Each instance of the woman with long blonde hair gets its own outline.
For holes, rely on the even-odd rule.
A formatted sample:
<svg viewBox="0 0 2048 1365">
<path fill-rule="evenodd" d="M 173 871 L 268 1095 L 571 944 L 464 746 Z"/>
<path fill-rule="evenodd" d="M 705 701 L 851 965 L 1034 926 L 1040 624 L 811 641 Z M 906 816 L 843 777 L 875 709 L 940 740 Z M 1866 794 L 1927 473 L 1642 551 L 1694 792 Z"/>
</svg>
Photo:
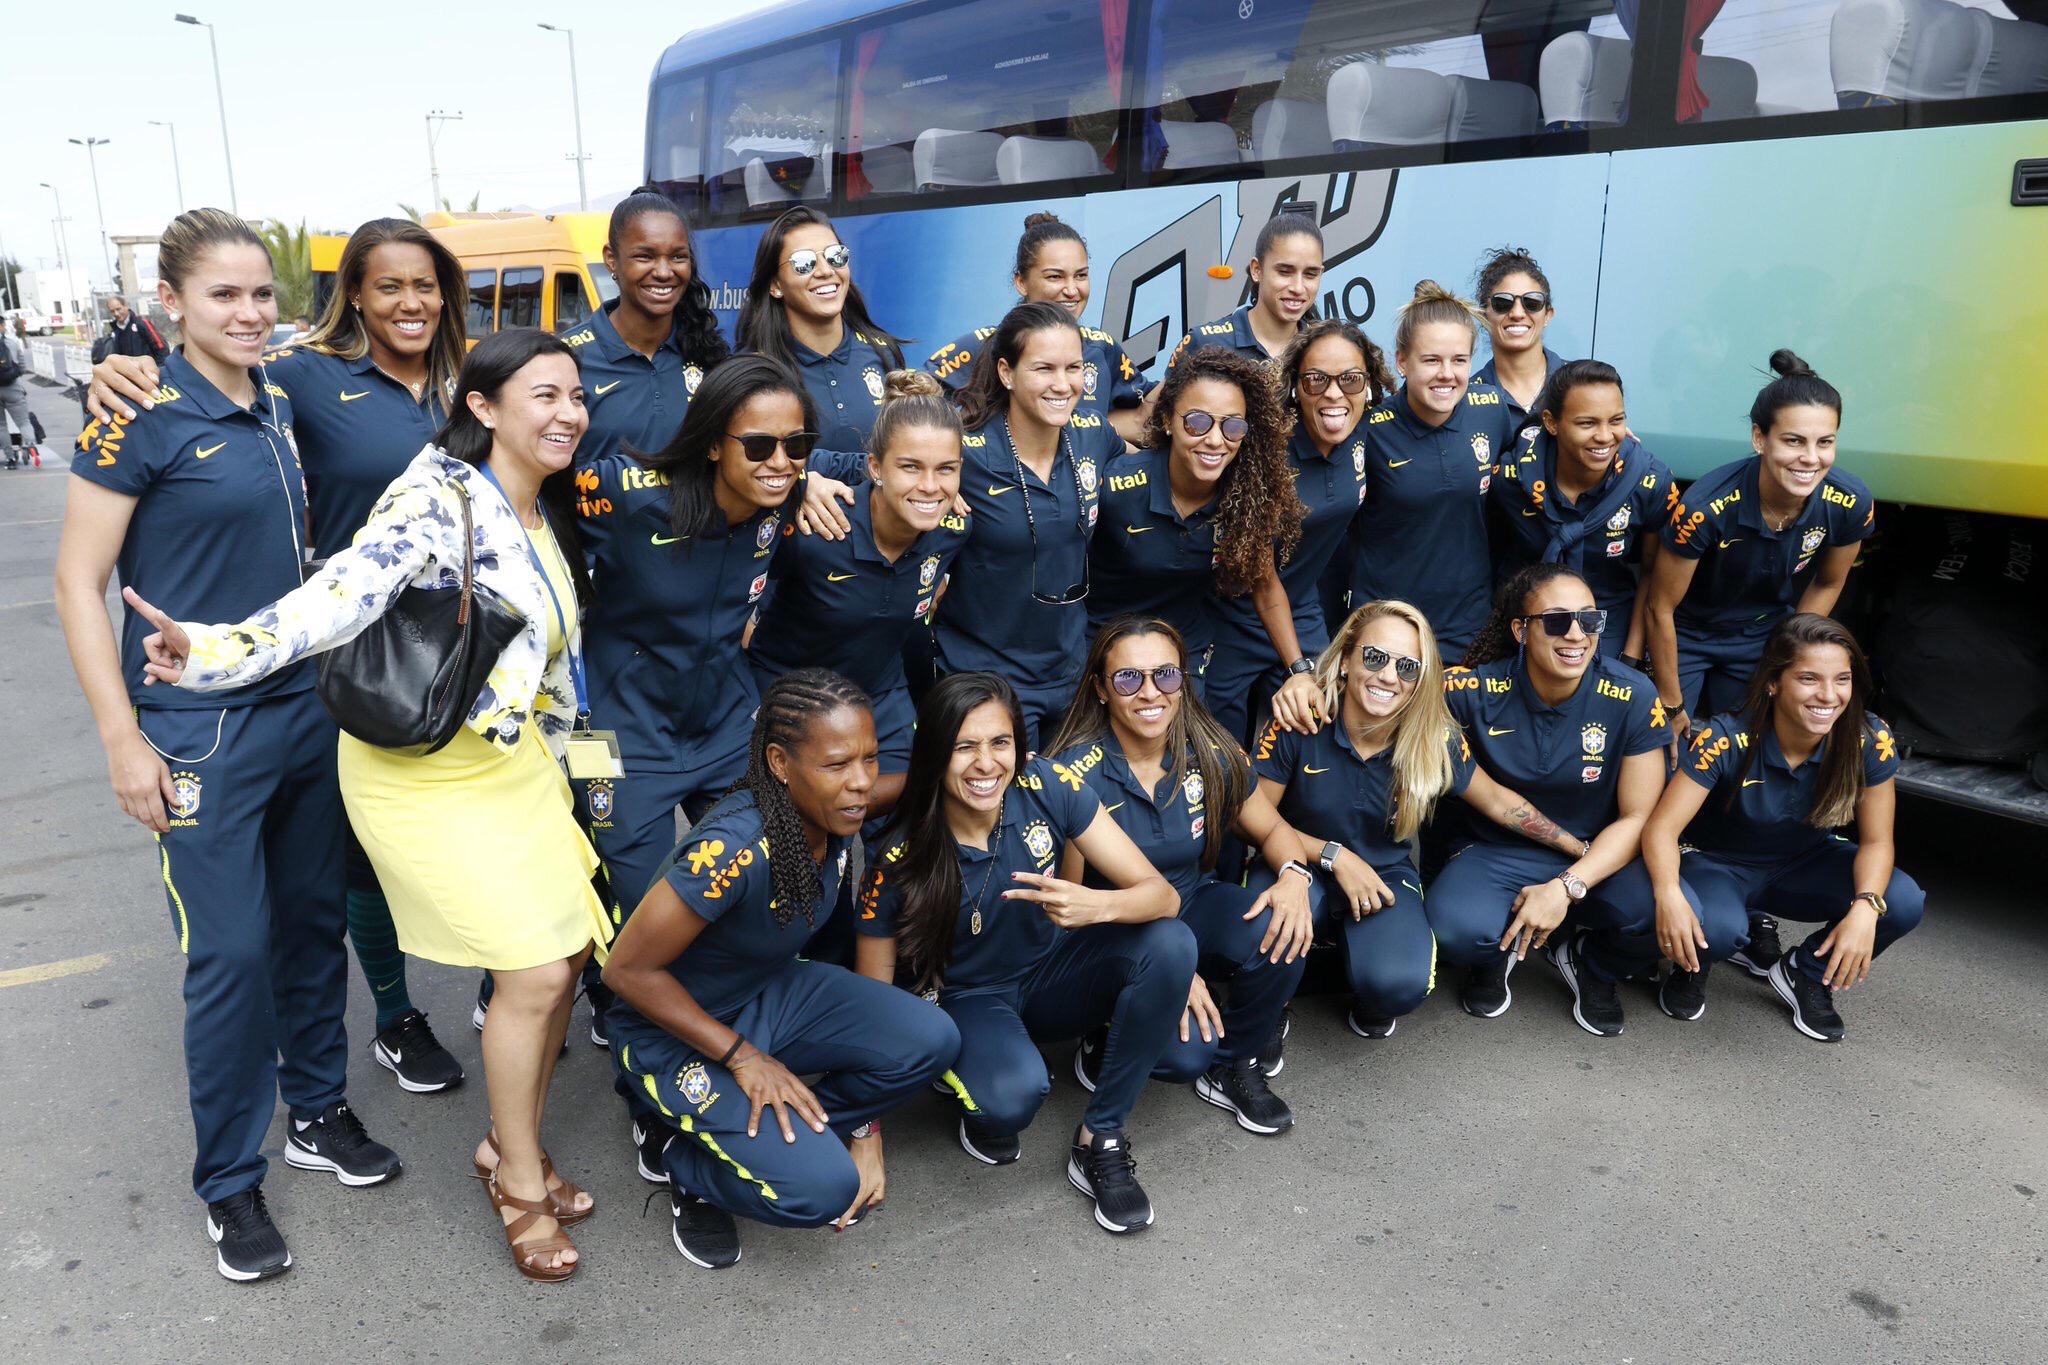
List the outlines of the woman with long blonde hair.
<svg viewBox="0 0 2048 1365">
<path fill-rule="evenodd" d="M 1355 609 L 1316 663 L 1314 678 L 1322 698 L 1308 733 L 1287 729 L 1276 719 L 1261 732 L 1253 755 L 1260 788 L 1317 857 L 1311 897 L 1319 931 L 1342 927 L 1340 942 L 1352 1000 L 1348 1021 L 1353 1032 L 1370 1040 L 1391 1036 L 1398 1017 L 1416 1008 L 1434 984 L 1435 944 L 1424 909 L 1422 888 L 1409 846 L 1444 795 L 1456 795 L 1482 815 L 1545 846 L 1577 855 L 1584 844 L 1477 767 L 1443 697 L 1441 656 L 1430 623 L 1414 605 L 1379 599 Z M 1510 926 L 1520 956 L 1540 944 L 1551 926 L 1525 925 Z M 1270 1072 L 1279 1059 L 1281 1031 L 1259 1056 Z M 1270 869 L 1259 869 L 1249 885 L 1261 891 L 1275 879 Z"/>
</svg>

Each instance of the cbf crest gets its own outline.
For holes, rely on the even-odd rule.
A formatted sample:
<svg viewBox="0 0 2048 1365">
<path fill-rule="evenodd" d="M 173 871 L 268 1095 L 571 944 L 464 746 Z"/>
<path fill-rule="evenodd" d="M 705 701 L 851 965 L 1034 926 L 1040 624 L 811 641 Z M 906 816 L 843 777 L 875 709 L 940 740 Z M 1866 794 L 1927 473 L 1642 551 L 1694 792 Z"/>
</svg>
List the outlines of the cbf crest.
<svg viewBox="0 0 2048 1365">
<path fill-rule="evenodd" d="M 1023 837 L 1027 850 L 1036 861 L 1043 862 L 1051 858 L 1053 851 L 1053 839 L 1048 825 L 1042 821 L 1035 821 L 1025 829 Z"/>
<path fill-rule="evenodd" d="M 190 771 L 179 771 L 172 775 L 172 799 L 169 805 L 170 814 L 178 821 L 192 822 L 199 811 L 202 795 L 202 783 L 198 775 Z"/>
<path fill-rule="evenodd" d="M 586 804 L 593 823 L 608 827 L 614 808 L 614 791 L 610 782 L 602 780 L 592 781 L 587 789 Z"/>
<path fill-rule="evenodd" d="M 863 372 L 863 378 L 866 388 L 874 399 L 879 400 L 884 396 L 884 380 L 881 370 L 874 366 L 867 366 Z"/>
<path fill-rule="evenodd" d="M 1204 797 L 1204 786 L 1201 774 L 1195 771 L 1190 771 L 1185 775 L 1182 788 L 1186 804 L 1192 809 L 1201 805 Z"/>
<path fill-rule="evenodd" d="M 1805 556 L 1810 556 L 1823 544 L 1826 538 L 1826 531 L 1822 528 L 1814 528 L 1806 531 L 1802 537 L 1800 555 Z"/>
<path fill-rule="evenodd" d="M 1630 524 L 1632 509 L 1630 505 L 1624 504 L 1607 520 L 1606 527 L 1610 531 L 1619 533 L 1625 531 Z"/>
<path fill-rule="evenodd" d="M 1603 756 L 1607 743 L 1607 734 L 1605 725 L 1597 723 L 1589 723 L 1582 728 L 1582 747 L 1585 755 L 1589 758 Z"/>
<path fill-rule="evenodd" d="M 711 1098 L 712 1086 L 707 1070 L 701 1062 L 692 1062 L 679 1074 L 678 1085 L 686 1100 L 693 1106 L 703 1105 Z"/>
<path fill-rule="evenodd" d="M 1490 463 L 1492 456 L 1491 444 L 1487 435 L 1483 432 L 1474 434 L 1471 438 L 1471 448 L 1477 462 L 1482 465 Z"/>
<path fill-rule="evenodd" d="M 756 533 L 757 549 L 768 549 L 773 543 L 779 528 L 779 518 L 771 516 L 762 522 Z"/>
<path fill-rule="evenodd" d="M 1093 459 L 1082 459 L 1077 466 L 1077 473 L 1084 496 L 1096 494 L 1098 485 L 1098 475 L 1096 465 Z"/>
<path fill-rule="evenodd" d="M 1354 442 L 1351 451 L 1351 458 L 1355 477 L 1363 478 L 1365 474 L 1365 444 L 1362 440 Z"/>
<path fill-rule="evenodd" d="M 682 378 L 685 385 L 686 393 L 691 396 L 695 395 L 704 377 L 704 370 L 693 364 L 685 366 L 682 371 Z"/>
<path fill-rule="evenodd" d="M 1089 362 L 1084 365 L 1083 378 L 1083 392 L 1086 397 L 1092 399 L 1096 396 L 1099 379 L 1098 366 L 1093 362 Z"/>
<path fill-rule="evenodd" d="M 939 555 L 931 555 L 924 559 L 919 572 L 920 589 L 928 589 L 932 587 L 936 579 L 941 561 Z"/>
</svg>

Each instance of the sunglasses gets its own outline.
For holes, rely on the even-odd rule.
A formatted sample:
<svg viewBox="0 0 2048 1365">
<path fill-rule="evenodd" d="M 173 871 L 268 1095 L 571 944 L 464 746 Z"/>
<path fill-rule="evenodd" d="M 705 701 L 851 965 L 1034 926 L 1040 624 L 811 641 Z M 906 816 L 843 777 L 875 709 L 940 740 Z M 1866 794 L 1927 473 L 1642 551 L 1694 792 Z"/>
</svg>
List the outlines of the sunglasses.
<svg viewBox="0 0 2048 1365">
<path fill-rule="evenodd" d="M 786 263 L 798 277 L 807 277 L 813 273 L 821 260 L 835 270 L 845 270 L 850 260 L 850 248 L 843 244 L 835 244 L 824 249 L 822 253 L 812 249 L 801 249 L 786 258 Z"/>
<path fill-rule="evenodd" d="M 1353 369 L 1334 376 L 1319 370 L 1310 369 L 1302 371 L 1297 382 L 1301 391 L 1311 396 L 1319 396 L 1325 393 L 1333 382 L 1344 395 L 1355 395 L 1366 390 L 1368 377 L 1363 370 Z"/>
<path fill-rule="evenodd" d="M 1531 292 L 1518 295 L 1503 292 L 1490 295 L 1487 301 L 1490 311 L 1496 315 L 1505 316 L 1512 313 L 1518 301 L 1526 313 L 1532 316 L 1548 309 L 1550 305 L 1550 296 L 1543 292 Z"/>
<path fill-rule="evenodd" d="M 1109 685 L 1119 696 L 1128 697 L 1135 696 L 1142 688 L 1147 677 L 1151 679 L 1158 691 L 1166 696 L 1179 692 L 1185 678 L 1183 669 L 1175 665 L 1163 665 L 1148 671 L 1132 668 L 1119 669 L 1109 674 Z"/>
<path fill-rule="evenodd" d="M 765 433 L 727 433 L 727 438 L 739 443 L 747 461 L 757 464 L 764 463 L 772 457 L 779 446 L 792 462 L 806 461 L 819 439 L 818 432 L 798 431 L 779 437 Z"/>
<path fill-rule="evenodd" d="M 1360 647 L 1360 659 L 1365 672 L 1378 674 L 1392 662 L 1397 679 L 1405 683 L 1415 683 L 1422 673 L 1422 660 L 1409 656 L 1393 654 L 1376 646 L 1365 645 Z"/>
<path fill-rule="evenodd" d="M 1214 428 L 1220 425 L 1222 435 L 1227 442 L 1233 445 L 1240 443 L 1248 432 L 1248 420 L 1240 415 L 1217 419 L 1214 415 L 1202 410 L 1191 410 L 1180 415 L 1180 424 L 1188 436 L 1198 439 L 1205 436 Z"/>
<path fill-rule="evenodd" d="M 1546 635 L 1559 638 L 1567 636 L 1575 623 L 1586 636 L 1596 636 L 1603 633 L 1608 614 L 1605 609 L 1586 609 L 1577 611 L 1554 610 L 1521 618 L 1524 623 L 1541 622 Z"/>
</svg>

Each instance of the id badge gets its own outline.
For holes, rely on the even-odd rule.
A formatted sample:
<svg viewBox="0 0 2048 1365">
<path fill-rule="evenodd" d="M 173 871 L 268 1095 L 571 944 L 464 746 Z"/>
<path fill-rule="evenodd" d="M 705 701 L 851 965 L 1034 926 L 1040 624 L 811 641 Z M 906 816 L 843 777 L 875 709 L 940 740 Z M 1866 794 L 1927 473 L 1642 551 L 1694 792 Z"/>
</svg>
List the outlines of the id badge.
<svg viewBox="0 0 2048 1365">
<path fill-rule="evenodd" d="M 568 776 L 574 780 L 614 779 L 625 775 L 616 732 L 608 730 L 589 730 L 574 733 L 565 739 L 565 759 Z"/>
</svg>

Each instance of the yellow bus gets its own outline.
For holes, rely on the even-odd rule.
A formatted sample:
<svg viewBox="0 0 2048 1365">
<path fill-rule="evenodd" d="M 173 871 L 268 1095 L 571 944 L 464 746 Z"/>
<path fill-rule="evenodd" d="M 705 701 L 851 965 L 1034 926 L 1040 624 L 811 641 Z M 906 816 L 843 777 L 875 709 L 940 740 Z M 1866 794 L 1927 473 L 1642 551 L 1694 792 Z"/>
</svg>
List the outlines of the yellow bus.
<svg viewBox="0 0 2048 1365">
<path fill-rule="evenodd" d="M 469 294 L 464 323 L 470 345 L 502 327 L 530 326 L 553 332 L 586 318 L 617 295 L 617 285 L 601 259 L 608 216 L 603 213 L 542 214 L 513 212 L 435 213 L 427 214 L 421 222 L 455 253 L 465 270 Z M 315 236 L 311 242 L 315 311 L 323 310 L 332 291 L 345 236 Z"/>
</svg>

